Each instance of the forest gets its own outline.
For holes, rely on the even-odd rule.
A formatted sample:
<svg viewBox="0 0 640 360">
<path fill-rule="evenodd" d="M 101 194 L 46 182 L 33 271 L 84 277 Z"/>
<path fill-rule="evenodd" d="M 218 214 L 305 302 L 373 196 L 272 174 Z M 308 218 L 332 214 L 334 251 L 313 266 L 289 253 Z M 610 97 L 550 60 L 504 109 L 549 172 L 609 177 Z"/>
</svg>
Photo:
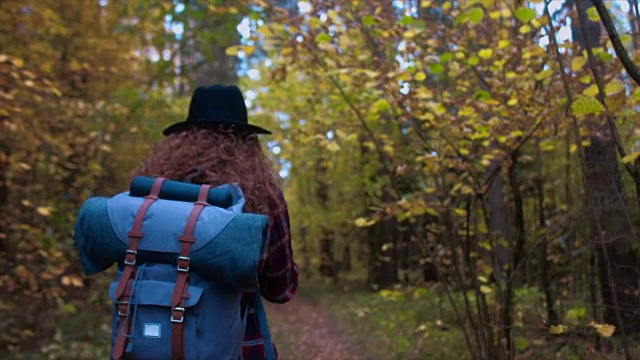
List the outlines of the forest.
<svg viewBox="0 0 640 360">
<path fill-rule="evenodd" d="M 361 359 L 640 359 L 640 8 L 638 0 L 202 0 L 1 0 L 0 5 L 0 359 L 87 359 L 108 357 L 111 306 L 105 290 L 114 273 L 85 277 L 73 241 L 73 226 L 80 205 L 91 196 L 110 196 L 126 190 L 134 172 L 167 125 L 184 120 L 192 90 L 199 85 L 236 84 L 243 90 L 251 122 L 274 131 L 261 139 L 282 179 L 291 218 L 294 254 L 301 271 L 298 297 L 325 313 L 331 327 L 340 328 Z M 296 332 L 285 316 L 275 315 L 284 342 Z M 284 359 L 308 359 L 301 351 L 284 347 Z"/>
</svg>

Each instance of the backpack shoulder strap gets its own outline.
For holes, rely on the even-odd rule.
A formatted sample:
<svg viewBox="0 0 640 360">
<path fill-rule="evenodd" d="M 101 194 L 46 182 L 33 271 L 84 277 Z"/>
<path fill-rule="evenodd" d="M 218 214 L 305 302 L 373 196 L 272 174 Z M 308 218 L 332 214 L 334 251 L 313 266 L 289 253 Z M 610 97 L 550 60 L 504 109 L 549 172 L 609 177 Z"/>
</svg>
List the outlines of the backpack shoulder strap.
<svg viewBox="0 0 640 360">
<path fill-rule="evenodd" d="M 185 321 L 184 316 L 186 300 L 190 297 L 188 291 L 190 280 L 190 257 L 191 247 L 196 241 L 194 234 L 197 221 L 203 209 L 208 205 L 207 198 L 211 185 L 201 185 L 198 197 L 188 217 L 184 233 L 178 237 L 181 244 L 180 254 L 177 258 L 177 273 L 176 283 L 171 301 L 172 311 L 171 317 L 172 345 L 172 353 L 173 359 L 184 360 L 184 351 Z"/>
<path fill-rule="evenodd" d="M 265 349 L 265 360 L 277 360 L 273 345 L 272 340 L 265 309 L 259 289 L 254 292 L 252 300 L 258 319 L 261 332 L 263 337 L 263 341 Z"/>
<path fill-rule="evenodd" d="M 137 253 L 138 247 L 140 240 L 144 235 L 142 228 L 143 222 L 149 208 L 158 198 L 163 182 L 167 179 L 159 177 L 154 182 L 150 194 L 146 196 L 144 202 L 137 211 L 131 231 L 128 234 L 130 240 L 129 247 L 125 254 L 124 263 L 124 269 L 116 289 L 115 297 L 118 304 L 118 314 L 120 318 L 120 326 L 113 352 L 113 358 L 116 360 L 122 359 L 125 355 L 131 330 L 130 298 L 132 294 L 131 289 L 135 276 Z"/>
</svg>

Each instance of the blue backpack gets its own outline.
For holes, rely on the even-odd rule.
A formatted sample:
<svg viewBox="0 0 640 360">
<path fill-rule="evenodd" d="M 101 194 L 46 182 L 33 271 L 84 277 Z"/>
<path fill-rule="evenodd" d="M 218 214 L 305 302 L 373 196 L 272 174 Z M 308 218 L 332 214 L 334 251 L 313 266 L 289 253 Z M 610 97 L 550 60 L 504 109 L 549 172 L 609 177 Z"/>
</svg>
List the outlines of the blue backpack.
<svg viewBox="0 0 640 360">
<path fill-rule="evenodd" d="M 118 263 L 117 277 L 108 290 L 113 304 L 112 359 L 175 359 L 207 359 L 240 360 L 246 313 L 241 307 L 241 294 L 246 291 L 254 291 L 253 304 L 258 314 L 269 360 L 275 359 L 263 304 L 257 287 L 257 274 L 260 258 L 268 240 L 268 219 L 263 215 L 243 213 L 244 197 L 239 187 L 229 184 L 214 188 L 209 185 L 194 185 L 157 178 L 135 177 L 129 191 L 110 198 L 89 198 L 79 210 L 74 237 L 84 271 L 88 275 L 106 270 L 114 263 Z"/>
</svg>

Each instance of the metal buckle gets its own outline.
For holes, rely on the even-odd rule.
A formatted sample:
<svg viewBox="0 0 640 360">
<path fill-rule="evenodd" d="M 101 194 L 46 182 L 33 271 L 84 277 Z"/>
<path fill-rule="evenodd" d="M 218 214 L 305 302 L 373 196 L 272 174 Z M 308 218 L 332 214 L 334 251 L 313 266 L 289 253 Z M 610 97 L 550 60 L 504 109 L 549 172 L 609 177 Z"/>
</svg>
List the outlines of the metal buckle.
<svg viewBox="0 0 640 360">
<path fill-rule="evenodd" d="M 129 248 L 126 252 L 124 263 L 124 264 L 129 265 L 135 265 L 136 262 L 137 252 L 136 250 L 130 250 Z M 128 260 L 128 255 L 133 255 L 133 260 L 131 261 Z"/>
<path fill-rule="evenodd" d="M 129 306 L 129 301 L 122 301 L 118 302 L 118 315 L 121 316 L 125 316 L 129 313 L 129 309 L 128 304 Z M 121 310 L 121 306 L 126 306 L 126 311 L 124 314 Z"/>
<path fill-rule="evenodd" d="M 178 256 L 177 261 L 177 270 L 181 272 L 188 272 L 190 268 L 190 258 L 185 256 Z M 186 267 L 181 267 L 180 261 L 186 261 Z"/>
<path fill-rule="evenodd" d="M 182 307 L 176 307 L 172 310 L 171 321 L 173 323 L 180 323 L 184 322 L 184 315 L 185 309 Z M 178 319 L 174 318 L 173 313 L 173 312 L 177 312 L 176 311 L 180 312 L 181 314 L 180 318 Z"/>
</svg>

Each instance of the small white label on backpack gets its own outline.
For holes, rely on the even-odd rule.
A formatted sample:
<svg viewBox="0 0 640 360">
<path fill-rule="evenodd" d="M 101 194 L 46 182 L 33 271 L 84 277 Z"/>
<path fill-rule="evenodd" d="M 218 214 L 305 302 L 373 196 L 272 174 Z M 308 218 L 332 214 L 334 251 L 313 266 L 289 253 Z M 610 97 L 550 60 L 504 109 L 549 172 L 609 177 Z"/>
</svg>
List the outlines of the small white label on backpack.
<svg viewBox="0 0 640 360">
<path fill-rule="evenodd" d="M 161 325 L 157 323 L 145 323 L 143 327 L 143 336 L 149 338 L 160 338 L 161 336 Z"/>
</svg>

